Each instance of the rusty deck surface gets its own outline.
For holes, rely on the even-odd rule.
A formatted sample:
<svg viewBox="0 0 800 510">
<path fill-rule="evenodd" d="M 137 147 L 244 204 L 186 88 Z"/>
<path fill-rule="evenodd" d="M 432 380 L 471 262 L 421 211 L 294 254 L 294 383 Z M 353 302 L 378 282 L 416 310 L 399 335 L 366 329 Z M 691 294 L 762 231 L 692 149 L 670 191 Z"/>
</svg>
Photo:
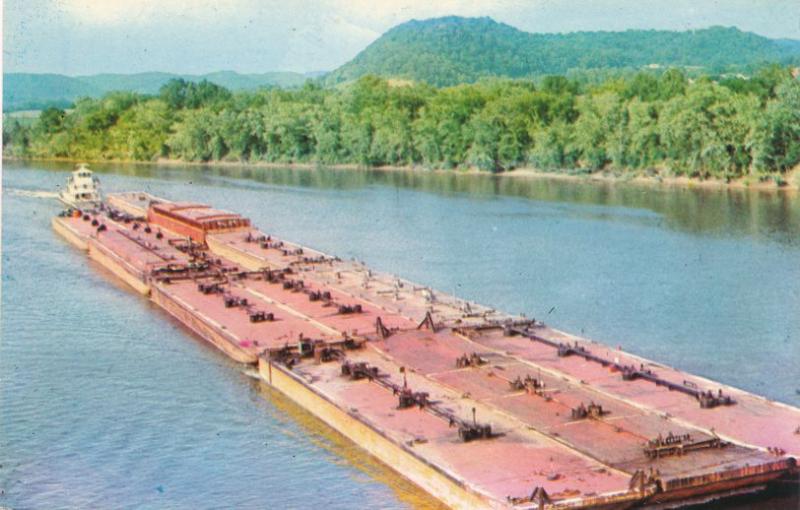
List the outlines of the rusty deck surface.
<svg viewBox="0 0 800 510">
<path fill-rule="evenodd" d="M 142 279 L 162 302 L 166 297 L 196 320 L 231 344 L 224 352 L 239 352 L 296 376 L 310 390 L 480 499 L 489 507 L 608 508 L 672 500 L 687 501 L 701 495 L 758 486 L 794 471 L 800 453 L 800 409 L 779 403 L 550 328 L 543 324 L 459 299 L 390 275 L 377 273 L 356 262 L 344 261 L 258 231 L 209 234 L 207 247 L 194 244 L 164 228 L 142 221 L 151 197 L 123 193 L 112 198 L 113 208 L 57 219 L 63 227 L 90 244 L 111 253 L 124 270 Z M 492 432 L 465 439 L 461 431 L 480 431 L 489 424 Z M 402 405 L 404 394 L 413 400 L 412 405 Z M 213 291 L 203 292 L 202 286 L 216 285 Z M 259 312 L 269 320 L 252 320 Z"/>
</svg>

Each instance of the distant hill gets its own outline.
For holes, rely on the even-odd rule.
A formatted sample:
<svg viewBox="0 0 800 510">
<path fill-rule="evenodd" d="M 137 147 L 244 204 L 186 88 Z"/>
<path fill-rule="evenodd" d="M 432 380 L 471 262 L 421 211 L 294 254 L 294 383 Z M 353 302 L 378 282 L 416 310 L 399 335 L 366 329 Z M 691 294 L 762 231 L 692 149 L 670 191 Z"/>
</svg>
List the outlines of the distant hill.
<svg viewBox="0 0 800 510">
<path fill-rule="evenodd" d="M 163 84 L 174 78 L 181 78 L 191 81 L 207 80 L 232 90 L 254 89 L 266 86 L 293 87 L 302 85 L 305 81 L 314 76 L 288 72 L 271 72 L 259 74 L 241 74 L 231 71 L 222 71 L 201 75 L 182 75 L 159 72 L 128 74 L 102 74 L 73 77 L 55 74 L 8 73 L 3 75 L 3 111 L 34 110 L 53 105 L 63 107 L 80 97 L 98 97 L 109 91 L 124 90 L 147 94 L 155 94 Z"/>
<path fill-rule="evenodd" d="M 86 96 L 96 97 L 102 94 L 101 90 L 90 84 L 71 77 L 55 74 L 35 74 L 12 73 L 3 75 L 3 111 L 31 110 L 40 109 L 45 106 L 53 105 L 64 107 L 77 97 Z"/>
<path fill-rule="evenodd" d="M 445 17 L 420 21 L 413 20 L 392 28 L 353 59 L 325 77 L 325 82 L 330 85 L 355 79 L 366 74 L 417 80 L 440 86 L 473 81 L 487 76 L 530 77 L 546 74 L 562 74 L 579 69 L 638 67 L 654 64 L 666 66 L 699 66 L 710 69 L 732 66 L 744 66 L 767 62 L 800 61 L 800 41 L 774 40 L 734 28 L 719 27 L 681 32 L 649 30 L 630 30 L 622 32 L 579 32 L 564 34 L 532 34 L 488 18 Z"/>
<path fill-rule="evenodd" d="M 265 86 L 296 87 L 311 78 L 329 86 L 354 80 L 368 73 L 391 78 L 422 81 L 439 86 L 473 82 L 483 77 L 497 76 L 524 78 L 583 70 L 609 70 L 640 68 L 649 65 L 699 67 L 706 71 L 727 70 L 732 66 L 740 69 L 767 62 L 800 64 L 800 41 L 785 39 L 774 40 L 734 28 L 717 27 L 683 32 L 647 30 L 630 30 L 622 32 L 579 32 L 564 34 L 536 34 L 525 32 L 488 18 L 465 18 L 453 16 L 420 21 L 413 20 L 392 28 L 353 59 L 331 73 L 313 73 L 271 72 L 259 74 L 240 74 L 229 70 L 201 75 L 183 75 L 159 72 L 128 74 L 102 74 L 73 77 L 55 74 L 36 74 L 16 73 L 4 74 L 3 111 L 35 110 L 52 105 L 64 107 L 81 96 L 97 97 L 114 90 L 125 90 L 153 94 L 170 79 L 181 78 L 192 81 L 208 80 L 232 90 L 254 89 Z"/>
<path fill-rule="evenodd" d="M 157 72 L 130 74 L 102 74 L 87 76 L 79 76 L 75 78 L 89 84 L 103 91 L 126 90 L 149 94 L 156 93 L 162 85 L 171 79 L 178 78 L 198 82 L 204 79 L 232 90 L 244 90 L 267 86 L 291 87 L 301 85 L 309 78 L 304 74 L 288 72 L 271 72 L 259 74 L 241 74 L 231 71 L 220 71 L 201 75 L 181 75 L 169 73 Z"/>
</svg>

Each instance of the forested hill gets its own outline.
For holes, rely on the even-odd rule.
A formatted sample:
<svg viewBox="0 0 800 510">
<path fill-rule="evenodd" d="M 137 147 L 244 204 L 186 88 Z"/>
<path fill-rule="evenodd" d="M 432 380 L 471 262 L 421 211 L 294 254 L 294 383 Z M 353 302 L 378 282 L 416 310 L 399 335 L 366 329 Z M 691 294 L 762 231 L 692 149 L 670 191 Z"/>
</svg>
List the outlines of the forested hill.
<svg viewBox="0 0 800 510">
<path fill-rule="evenodd" d="M 522 31 L 488 18 L 465 18 L 452 16 L 420 21 L 414 20 L 394 27 L 366 48 L 351 61 L 320 79 L 323 85 L 334 85 L 370 74 L 388 78 L 403 78 L 440 86 L 474 82 L 483 77 L 535 78 L 545 75 L 569 75 L 571 71 L 605 70 L 595 74 L 607 77 L 621 69 L 634 70 L 654 64 L 666 67 L 700 68 L 696 74 L 718 74 L 731 71 L 751 74 L 751 70 L 765 63 L 800 65 L 800 41 L 784 39 L 775 40 L 732 28 L 717 27 L 683 32 L 647 30 L 630 30 L 622 32 L 579 32 L 564 34 L 535 34 Z M 126 91 L 154 95 L 166 83 L 176 78 L 194 82 L 205 80 L 233 91 L 248 90 L 272 86 L 290 88 L 302 85 L 308 79 L 318 79 L 319 73 L 266 72 L 259 74 L 240 74 L 229 70 L 201 75 L 182 75 L 159 72 L 73 76 L 53 74 L 8 73 L 3 75 L 3 111 L 36 110 L 51 106 L 67 108 L 79 97 L 99 97 L 110 91 Z"/>
<path fill-rule="evenodd" d="M 292 87 L 301 85 L 311 76 L 290 72 L 269 72 L 258 74 L 242 74 L 231 71 L 222 71 L 201 75 L 182 75 L 160 72 L 152 72 L 128 74 L 100 74 L 74 77 L 56 74 L 10 73 L 3 74 L 3 111 L 39 109 L 49 106 L 66 107 L 76 99 L 82 97 L 99 97 L 110 91 L 127 91 L 148 94 L 156 94 L 163 85 L 175 78 L 182 78 L 188 81 L 198 82 L 205 80 L 235 91 L 254 89 L 267 86 Z"/>
<path fill-rule="evenodd" d="M 742 67 L 767 62 L 800 62 L 800 41 L 774 40 L 734 28 L 717 27 L 683 32 L 648 30 L 629 30 L 622 32 L 579 32 L 564 34 L 532 34 L 488 18 L 445 17 L 420 21 L 413 20 L 391 29 L 350 61 L 327 76 L 326 83 L 331 84 L 352 80 L 367 74 L 417 80 L 440 86 L 475 81 L 484 76 L 501 76 L 519 78 L 550 74 L 564 74 L 571 70 L 584 69 L 639 67 L 655 64 L 666 66 L 701 66 L 707 71 L 717 71 L 730 66 Z"/>
<path fill-rule="evenodd" d="M 477 168 L 495 172 L 526 166 L 563 172 L 611 171 L 631 175 L 682 176 L 725 179 L 773 180 L 777 184 L 794 181 L 800 173 L 800 83 L 790 68 L 774 65 L 762 68 L 749 78 L 733 77 L 718 80 L 702 77 L 689 80 L 681 70 L 672 68 L 658 75 L 644 71 L 629 77 L 613 77 L 600 84 L 586 84 L 560 76 L 546 76 L 537 85 L 527 80 L 494 79 L 439 89 L 423 83 L 400 83 L 369 75 L 341 87 L 324 88 L 312 81 L 296 89 L 262 89 L 235 93 L 209 82 L 169 81 L 156 96 L 124 92 L 112 92 L 99 99 L 80 98 L 70 111 L 49 107 L 32 123 L 12 118 L 3 124 L 3 155 L 26 158 L 69 158 L 75 160 L 128 160 L 237 161 L 248 162 L 422 166 L 430 168 Z"/>
</svg>

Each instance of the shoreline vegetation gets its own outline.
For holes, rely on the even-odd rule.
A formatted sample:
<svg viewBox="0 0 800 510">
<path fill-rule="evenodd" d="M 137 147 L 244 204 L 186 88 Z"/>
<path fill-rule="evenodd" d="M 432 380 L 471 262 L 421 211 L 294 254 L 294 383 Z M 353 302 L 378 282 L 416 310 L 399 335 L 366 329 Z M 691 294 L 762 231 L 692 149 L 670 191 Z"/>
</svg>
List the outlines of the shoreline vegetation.
<svg viewBox="0 0 800 510">
<path fill-rule="evenodd" d="M 683 176 L 670 176 L 631 174 L 616 174 L 606 171 L 590 173 L 568 173 L 530 168 L 518 168 L 502 172 L 490 173 L 476 168 L 464 169 L 433 169 L 420 166 L 374 166 L 370 167 L 354 164 L 286 163 L 278 163 L 259 161 L 187 161 L 160 158 L 154 161 L 132 160 L 112 160 L 108 159 L 94 160 L 67 158 L 25 158 L 9 156 L 2 156 L 4 161 L 63 163 L 92 163 L 155 166 L 209 166 L 248 169 L 260 168 L 267 169 L 286 168 L 300 170 L 312 170 L 318 168 L 347 171 L 404 172 L 467 176 L 491 176 L 501 178 L 543 179 L 584 183 L 625 184 L 645 187 L 726 190 L 743 190 L 781 192 L 794 194 L 800 191 L 800 166 L 787 173 L 785 184 L 779 186 L 773 179 L 764 180 L 744 177 L 734 181 L 726 181 L 714 178 L 702 179 Z"/>
<path fill-rule="evenodd" d="M 496 174 L 511 177 L 544 177 L 560 179 L 683 186 L 797 190 L 800 185 L 800 82 L 789 67 L 768 65 L 749 76 L 689 78 L 679 69 L 614 76 L 595 82 L 550 75 L 538 81 L 491 78 L 474 83 L 438 88 L 421 83 L 367 76 L 332 89 L 310 81 L 298 89 L 267 89 L 234 93 L 210 82 L 169 81 L 156 96 L 116 91 L 98 99 L 80 98 L 71 110 L 46 108 L 35 121 L 24 123 L 10 116 L 3 125 L 3 157 L 15 159 L 300 167 L 316 167 Z"/>
</svg>

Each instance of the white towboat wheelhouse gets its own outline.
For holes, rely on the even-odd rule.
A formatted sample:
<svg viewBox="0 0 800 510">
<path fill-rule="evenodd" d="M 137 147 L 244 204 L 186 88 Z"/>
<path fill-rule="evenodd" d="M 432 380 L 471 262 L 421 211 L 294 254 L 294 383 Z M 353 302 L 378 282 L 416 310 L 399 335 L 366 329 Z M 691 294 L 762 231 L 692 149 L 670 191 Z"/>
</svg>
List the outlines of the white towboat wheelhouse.
<svg viewBox="0 0 800 510">
<path fill-rule="evenodd" d="M 85 163 L 81 163 L 72 173 L 67 182 L 66 188 L 59 193 L 59 199 L 67 205 L 71 207 L 79 208 L 96 205 L 100 202 L 99 181 Z"/>
</svg>

